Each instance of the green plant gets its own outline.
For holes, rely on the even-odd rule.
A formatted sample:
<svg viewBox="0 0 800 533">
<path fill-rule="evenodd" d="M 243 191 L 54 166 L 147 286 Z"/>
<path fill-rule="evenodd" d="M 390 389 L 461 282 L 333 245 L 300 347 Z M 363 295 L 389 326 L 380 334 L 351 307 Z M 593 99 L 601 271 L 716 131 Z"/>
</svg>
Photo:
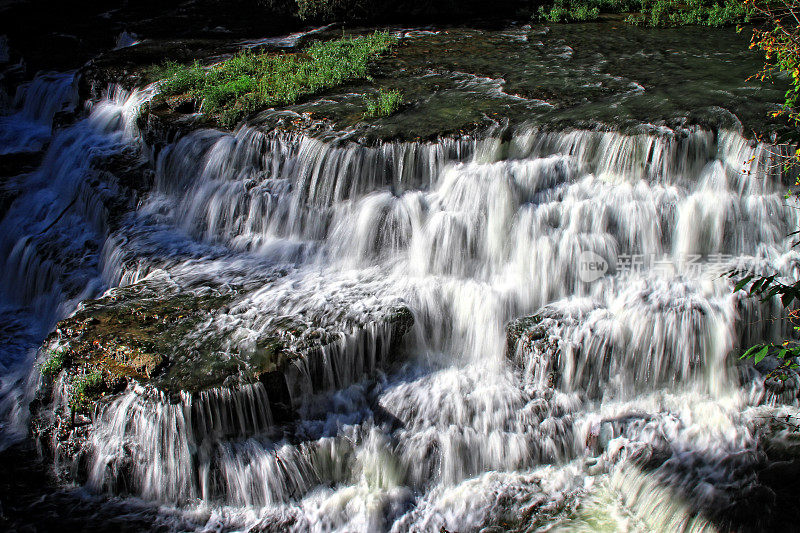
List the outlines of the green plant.
<svg viewBox="0 0 800 533">
<path fill-rule="evenodd" d="M 369 15 L 371 11 L 375 11 L 378 7 L 377 3 L 364 0 L 297 0 L 297 16 L 302 20 L 315 20 L 323 22 L 331 21 L 336 19 L 349 20 L 364 18 Z"/>
<path fill-rule="evenodd" d="M 399 90 L 393 90 L 379 89 L 376 96 L 365 95 L 364 99 L 367 110 L 365 116 L 372 118 L 389 116 L 396 112 L 400 107 L 402 103 L 402 96 Z"/>
<path fill-rule="evenodd" d="M 721 26 L 737 24 L 749 21 L 752 10 L 745 2 L 738 0 L 553 0 L 552 4 L 539 5 L 538 12 L 539 18 L 552 23 L 589 21 L 598 19 L 601 13 L 631 13 L 626 19 L 627 23 L 657 27 L 691 25 Z"/>
<path fill-rule="evenodd" d="M 201 102 L 201 111 L 226 126 L 232 126 L 249 114 L 265 107 L 295 103 L 302 95 L 310 95 L 350 80 L 365 77 L 370 62 L 391 48 L 397 39 L 385 32 L 376 32 L 369 35 L 313 43 L 301 53 L 285 54 L 255 53 L 247 49 L 218 64 L 203 69 L 197 62 L 182 66 L 170 62 L 150 70 L 152 74 L 161 77 L 161 92 L 166 95 L 187 94 Z"/>
<path fill-rule="evenodd" d="M 795 170 L 800 162 L 800 151 L 795 147 L 799 136 L 800 114 L 797 109 L 800 96 L 800 0 L 744 0 L 749 17 L 763 21 L 762 25 L 754 29 L 750 47 L 762 50 L 765 55 L 765 63 L 762 69 L 755 77 L 763 81 L 776 73 L 787 73 L 790 81 L 781 111 L 774 112 L 774 116 L 784 115 L 793 127 L 788 135 L 790 143 L 788 152 L 774 151 L 775 155 L 781 160 L 785 171 Z M 750 297 L 756 297 L 763 301 L 779 298 L 781 306 L 785 309 L 787 319 L 796 333 L 800 331 L 800 309 L 791 305 L 800 301 L 800 280 L 785 282 L 778 280 L 774 274 L 769 276 L 748 274 L 738 280 L 734 291 L 747 290 Z M 797 363 L 800 353 L 800 342 L 794 339 L 788 339 L 778 343 L 768 343 L 752 346 L 741 355 L 741 359 L 752 359 L 756 365 L 769 355 L 775 357 L 779 364 L 767 376 L 785 380 L 789 370 L 800 368 Z M 800 228 L 793 230 L 790 236 L 800 235 Z M 786 196 L 800 196 L 797 191 L 790 192 Z M 735 277 L 737 273 L 731 273 L 729 277 Z M 800 176 L 795 184 L 800 185 Z"/>
<path fill-rule="evenodd" d="M 166 61 L 162 65 L 150 67 L 146 73 L 147 77 L 152 81 L 163 80 L 161 84 L 161 91 L 168 94 L 179 94 L 190 90 L 202 81 L 205 75 L 205 71 L 197 60 L 188 65 L 182 65 L 173 61 Z"/>
<path fill-rule="evenodd" d="M 626 12 L 639 9 L 641 5 L 641 0 L 554 0 L 553 4 L 539 6 L 538 11 L 539 18 L 552 23 L 567 22 L 584 22 L 598 19 L 601 13 L 615 13 Z"/>
<path fill-rule="evenodd" d="M 640 13 L 630 15 L 627 20 L 629 23 L 645 25 L 653 27 L 680 26 L 686 25 L 723 26 L 739 24 L 750 21 L 751 11 L 744 2 L 737 0 L 641 0 Z"/>
<path fill-rule="evenodd" d="M 57 352 L 50 352 L 49 357 L 41 364 L 40 369 L 41 374 L 48 377 L 57 375 L 62 369 L 64 365 L 64 351 L 59 351 Z"/>
<path fill-rule="evenodd" d="M 95 370 L 88 374 L 75 375 L 72 379 L 71 384 L 72 388 L 70 398 L 70 406 L 73 411 L 82 411 L 88 408 L 94 395 L 102 391 L 104 384 L 103 374 L 101 370 Z"/>
<path fill-rule="evenodd" d="M 800 114 L 798 110 L 798 100 L 800 96 L 800 0 L 773 0 L 769 1 L 753 0 L 744 0 L 758 17 L 765 20 L 766 24 L 754 29 L 750 47 L 762 50 L 765 56 L 765 65 L 756 77 L 763 81 L 776 73 L 785 73 L 789 75 L 790 85 L 786 93 L 783 108 L 773 115 L 785 115 L 793 125 L 800 126 Z M 793 163 L 797 164 L 800 154 L 794 156 Z"/>
<path fill-rule="evenodd" d="M 747 290 L 749 296 L 758 298 L 762 301 L 767 301 L 778 296 L 781 304 L 787 311 L 787 317 L 795 331 L 800 331 L 800 309 L 791 309 L 791 304 L 796 301 L 800 302 L 800 281 L 786 284 L 776 280 L 776 275 L 764 276 L 757 276 L 753 274 L 748 274 L 739 279 L 733 291 Z M 754 345 L 741 355 L 739 359 L 752 359 L 756 365 L 769 355 L 778 358 L 779 365 L 767 375 L 781 379 L 785 379 L 787 370 L 800 368 L 795 361 L 800 355 L 800 342 L 793 340 L 786 340 L 779 344 L 770 343 Z M 739 273 L 731 272 L 728 277 L 736 277 Z M 799 229 L 794 234 L 800 233 Z"/>
<path fill-rule="evenodd" d="M 585 21 L 594 20 L 599 17 L 599 7 L 590 7 L 586 4 L 574 5 L 567 0 L 556 0 L 553 5 L 548 8 L 544 6 L 540 6 L 538 12 L 540 17 L 545 20 L 552 23 L 575 21 Z"/>
</svg>

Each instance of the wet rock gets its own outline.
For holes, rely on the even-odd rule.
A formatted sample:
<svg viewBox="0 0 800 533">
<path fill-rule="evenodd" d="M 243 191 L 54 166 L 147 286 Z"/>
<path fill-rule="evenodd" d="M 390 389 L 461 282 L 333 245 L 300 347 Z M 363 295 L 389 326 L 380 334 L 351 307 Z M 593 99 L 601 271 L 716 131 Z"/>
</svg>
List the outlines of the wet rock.
<svg viewBox="0 0 800 533">
<path fill-rule="evenodd" d="M 52 129 L 55 130 L 67 127 L 78 120 L 81 116 L 79 111 L 75 109 L 71 110 L 63 111 L 57 111 L 53 117 L 52 124 Z"/>
<path fill-rule="evenodd" d="M 558 324 L 557 317 L 546 309 L 537 314 L 512 320 L 506 327 L 506 344 L 505 353 L 507 358 L 516 366 L 524 370 L 528 378 L 548 387 L 558 386 L 560 379 L 558 364 L 560 354 L 559 337 L 554 334 L 554 327 Z"/>
<path fill-rule="evenodd" d="M 24 175 L 36 169 L 41 162 L 44 155 L 44 150 L 33 152 L 20 152 L 0 155 L 0 219 L 4 216 L 14 201 L 22 192 L 21 185 Z"/>
<path fill-rule="evenodd" d="M 755 367 L 763 378 L 764 390 L 764 402 L 790 403 L 795 401 L 800 393 L 800 374 L 794 369 L 783 366 L 783 362 L 774 357 L 770 356 L 763 360 Z M 749 368 L 743 364 L 742 366 L 746 369 Z M 753 376 L 746 376 L 751 379 Z"/>
<path fill-rule="evenodd" d="M 790 490 L 796 493 L 800 488 L 800 460 L 793 460 L 789 461 L 780 461 L 772 463 L 758 473 L 757 476 L 759 482 L 767 486 L 785 490 Z"/>
<path fill-rule="evenodd" d="M 545 349 L 555 348 L 553 339 L 551 340 L 547 327 L 547 323 L 543 323 L 545 316 L 540 314 L 516 319 L 506 326 L 506 356 L 513 360 L 516 356 L 517 351 L 528 352 L 536 348 Z"/>
<path fill-rule="evenodd" d="M 110 291 L 100 299 L 86 301 L 71 317 L 61 321 L 45 343 L 41 365 L 42 385 L 32 407 L 34 435 L 58 447 L 60 456 L 80 457 L 93 425 L 93 413 L 122 391 L 141 386 L 142 394 L 160 401 L 173 402 L 200 395 L 208 402 L 229 402 L 241 387 L 246 402 L 249 386 L 261 384 L 268 395 L 272 420 L 277 424 L 292 420 L 298 399 L 307 394 L 346 386 L 393 358 L 398 344 L 415 321 L 409 309 L 398 305 L 375 313 L 365 323 L 331 322 L 304 316 L 279 316 L 260 325 L 239 322 L 236 306 L 250 296 L 252 289 L 203 279 L 181 286 L 165 274 Z M 240 435 L 254 428 L 238 427 L 248 422 L 242 419 L 228 429 Z M 284 274 L 278 270 L 261 281 L 267 285 Z"/>
<path fill-rule="evenodd" d="M 137 149 L 130 149 L 110 156 L 96 159 L 91 162 L 92 168 L 97 171 L 97 179 L 102 183 L 116 183 L 121 186 L 124 194 L 120 194 L 118 199 L 110 199 L 108 214 L 115 219 L 125 211 L 124 206 L 150 190 L 154 181 L 154 172 L 146 160 Z"/>
<path fill-rule="evenodd" d="M 169 106 L 147 106 L 142 110 L 138 119 L 138 126 L 142 133 L 143 141 L 155 151 L 171 144 L 195 130 L 208 123 L 202 116 L 194 114 L 184 114 L 168 107 Z"/>
<path fill-rule="evenodd" d="M 668 383 L 683 382 L 697 377 L 701 371 L 718 372 L 721 378 L 727 371 L 724 365 L 724 353 L 706 349 L 703 343 L 706 336 L 705 320 L 709 313 L 718 313 L 717 304 L 712 302 L 699 302 L 683 297 L 681 291 L 666 292 L 645 282 L 626 288 L 626 300 L 620 308 L 588 298 L 574 298 L 557 301 L 541 309 L 537 314 L 512 322 L 508 327 L 506 355 L 523 372 L 525 379 L 537 386 L 557 386 L 566 390 L 581 392 L 592 398 L 623 396 L 639 390 L 654 390 Z M 681 325 L 673 330 L 663 326 L 672 323 Z"/>
</svg>

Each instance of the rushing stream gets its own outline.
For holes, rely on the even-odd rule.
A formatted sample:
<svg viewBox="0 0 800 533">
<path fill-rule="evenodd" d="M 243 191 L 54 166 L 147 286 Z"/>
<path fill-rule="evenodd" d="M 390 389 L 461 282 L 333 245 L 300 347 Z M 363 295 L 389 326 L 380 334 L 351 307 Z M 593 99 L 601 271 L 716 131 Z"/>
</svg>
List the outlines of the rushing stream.
<svg viewBox="0 0 800 533">
<path fill-rule="evenodd" d="M 648 127 L 647 132 L 548 131 L 536 125 L 428 142 L 384 142 L 371 146 L 245 125 L 232 132 L 198 129 L 157 150 L 142 139 L 135 117 L 156 88 L 127 92 L 113 86 L 77 122 L 52 132 L 53 115 L 76 104 L 71 74 L 40 76 L 18 95 L 17 113 L 0 119 L 0 153 L 47 147 L 39 169 L 14 179 L 18 192 L 0 222 L 0 417 L 0 448 L 26 436 L 29 404 L 42 378 L 33 363 L 48 332 L 84 300 L 135 285 L 166 294 L 221 295 L 226 302 L 181 338 L 187 346 L 215 342 L 215 358 L 257 350 L 259 335 L 283 316 L 342 331 L 314 369 L 298 362 L 286 379 L 296 420 L 279 424 L 263 383 L 167 395 L 134 386 L 100 403 L 83 450 L 48 449 L 64 479 L 80 479 L 77 498 L 103 496 L 165 529 L 297 531 L 475 531 L 483 527 L 588 531 L 714 531 L 716 519 L 758 483 L 747 470 L 762 459 L 757 420 L 776 411 L 793 417 L 791 402 L 765 390 L 752 369 L 736 366 L 740 347 L 759 340 L 786 338 L 787 324 L 768 320 L 779 308 L 734 294 L 726 272 L 738 268 L 798 277 L 800 258 L 788 234 L 800 225 L 800 211 L 784 195 L 791 178 L 782 174 L 771 146 L 747 140 L 733 129 Z M 381 312 L 400 306 L 410 309 L 415 324 L 395 353 L 388 353 L 392 332 L 381 324 Z M 122 159 L 150 174 L 153 186 L 132 194 L 108 162 Z M 545 334 L 508 340 L 507 323 L 532 315 Z"/>
</svg>

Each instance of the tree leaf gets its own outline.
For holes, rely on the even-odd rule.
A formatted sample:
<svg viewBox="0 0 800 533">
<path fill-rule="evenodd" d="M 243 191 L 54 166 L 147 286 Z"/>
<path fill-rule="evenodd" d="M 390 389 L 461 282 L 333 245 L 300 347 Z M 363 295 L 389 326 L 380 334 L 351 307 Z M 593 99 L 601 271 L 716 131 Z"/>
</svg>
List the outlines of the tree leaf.
<svg viewBox="0 0 800 533">
<path fill-rule="evenodd" d="M 754 275 L 748 275 L 737 283 L 734 288 L 734 292 L 736 292 L 742 289 L 749 281 L 753 279 Z"/>
<path fill-rule="evenodd" d="M 755 350 L 759 349 L 763 345 L 754 345 L 746 350 L 740 357 L 740 359 L 744 359 L 750 356 Z"/>
<path fill-rule="evenodd" d="M 781 303 L 784 307 L 788 307 L 791 303 L 795 297 L 795 294 L 794 294 L 790 292 L 785 292 L 781 297 Z"/>
</svg>

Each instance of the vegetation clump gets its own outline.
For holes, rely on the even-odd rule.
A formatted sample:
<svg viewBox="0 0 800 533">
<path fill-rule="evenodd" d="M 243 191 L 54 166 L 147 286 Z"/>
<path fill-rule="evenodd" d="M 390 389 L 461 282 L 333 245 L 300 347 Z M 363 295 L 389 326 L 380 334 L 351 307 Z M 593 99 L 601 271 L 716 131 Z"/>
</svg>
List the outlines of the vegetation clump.
<svg viewBox="0 0 800 533">
<path fill-rule="evenodd" d="M 386 117 L 395 113 L 400 107 L 402 103 L 402 96 L 399 90 L 392 90 L 380 89 L 376 96 L 365 95 L 364 99 L 367 110 L 365 114 L 368 118 Z"/>
<path fill-rule="evenodd" d="M 776 116 L 785 115 L 794 126 L 800 125 L 800 112 L 798 112 L 798 100 L 800 96 L 800 19 L 800 0 L 784 0 L 770 1 L 746 0 L 746 5 L 760 18 L 767 22 L 761 27 L 754 29 L 750 47 L 760 49 L 765 54 L 765 65 L 757 77 L 762 81 L 775 74 L 784 73 L 789 75 L 790 86 L 785 95 L 785 101 L 782 110 L 775 113 Z M 797 164 L 797 154 L 793 163 Z"/>
<path fill-rule="evenodd" d="M 187 65 L 168 62 L 153 70 L 154 77 L 162 80 L 161 93 L 167 96 L 186 94 L 201 102 L 201 111 L 229 128 L 249 114 L 266 107 L 295 103 L 302 95 L 310 95 L 350 80 L 366 77 L 369 63 L 391 48 L 397 39 L 386 32 L 376 32 L 370 35 L 344 38 L 331 41 L 314 43 L 301 53 L 282 54 L 258 53 L 246 50 L 221 63 L 205 68 L 197 62 Z"/>
<path fill-rule="evenodd" d="M 107 389 L 101 370 L 95 370 L 87 374 L 76 375 L 72 377 L 71 385 L 70 406 L 73 412 L 82 412 L 87 410 L 94 399 Z"/>
<path fill-rule="evenodd" d="M 750 47 L 761 50 L 765 56 L 765 65 L 755 77 L 763 81 L 776 74 L 789 75 L 789 85 L 782 108 L 774 113 L 774 117 L 784 115 L 793 128 L 789 132 L 785 151 L 777 150 L 773 152 L 783 164 L 784 171 L 797 173 L 800 166 L 800 112 L 797 107 L 800 93 L 800 0 L 745 0 L 746 6 L 755 17 L 764 22 L 761 26 L 754 29 Z M 765 375 L 766 379 L 786 380 L 790 374 L 800 372 L 800 342 L 798 338 L 800 331 L 800 280 L 780 277 L 777 273 L 768 275 L 752 273 L 743 276 L 735 271 L 730 273 L 730 278 L 739 277 L 733 292 L 746 291 L 747 295 L 765 302 L 778 299 L 784 310 L 784 316 L 791 326 L 794 333 L 781 342 L 757 344 L 746 350 L 739 358 L 751 360 L 757 365 L 770 356 L 778 363 Z M 800 199 L 800 192 L 796 189 L 787 193 L 787 197 L 794 196 Z M 789 235 L 796 237 L 800 232 L 800 228 L 795 227 Z M 795 241 L 792 246 L 800 246 L 800 241 Z M 800 186 L 800 176 L 794 185 Z"/>
<path fill-rule="evenodd" d="M 653 27 L 696 25 L 719 27 L 749 22 L 751 11 L 744 2 L 736 0 L 687 0 L 642 0 L 640 12 L 629 16 L 628 21 L 635 24 L 641 24 Z"/>
<path fill-rule="evenodd" d="M 297 0 L 297 16 L 302 20 L 334 20 L 338 18 L 342 19 L 363 18 L 369 15 L 371 11 L 374 7 L 371 2 L 364 0 Z"/>
<path fill-rule="evenodd" d="M 540 6 L 537 12 L 540 18 L 551 23 L 568 22 L 581 22 L 597 20 L 601 13 L 622 13 L 640 9 L 642 0 L 555 0 L 552 5 Z"/>
<path fill-rule="evenodd" d="M 59 351 L 57 352 L 51 352 L 49 357 L 41 364 L 40 369 L 41 374 L 45 376 L 55 376 L 61 371 L 64 365 L 64 351 Z"/>
<path fill-rule="evenodd" d="M 602 13 L 629 13 L 626 23 L 656 27 L 682 26 L 687 25 L 720 26 L 733 25 L 750 21 L 752 10 L 745 1 L 733 0 L 554 0 L 552 4 L 540 6 L 538 10 L 538 18 L 552 23 L 565 22 L 580 22 L 597 20 Z"/>
</svg>

